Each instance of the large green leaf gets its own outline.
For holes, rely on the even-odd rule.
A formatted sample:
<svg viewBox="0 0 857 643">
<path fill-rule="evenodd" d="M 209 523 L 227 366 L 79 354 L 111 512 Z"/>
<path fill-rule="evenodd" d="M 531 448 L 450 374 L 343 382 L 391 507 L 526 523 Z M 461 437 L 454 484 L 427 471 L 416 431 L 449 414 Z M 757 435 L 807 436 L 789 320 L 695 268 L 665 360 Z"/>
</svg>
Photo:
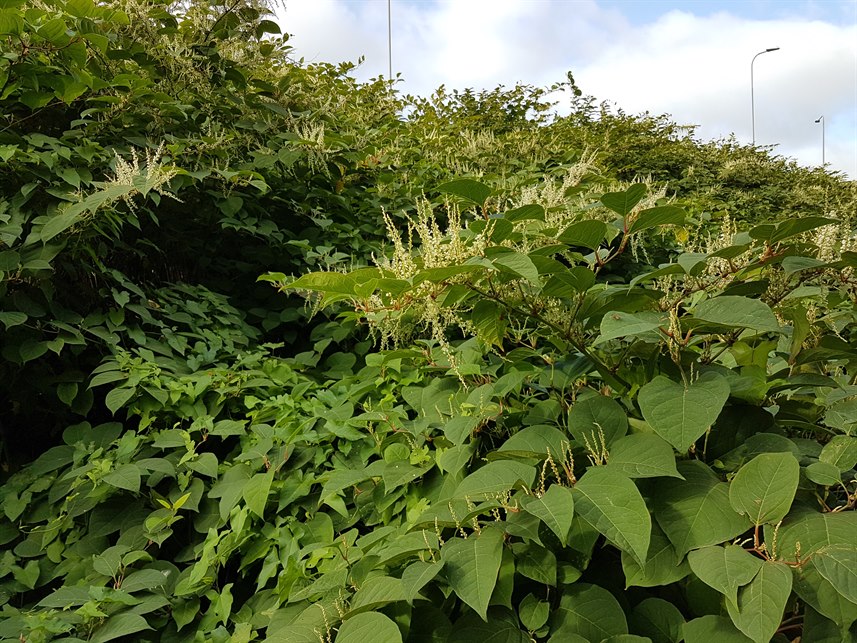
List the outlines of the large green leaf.
<svg viewBox="0 0 857 643">
<path fill-rule="evenodd" d="M 400 579 L 388 576 L 372 576 L 364 582 L 352 598 L 350 605 L 349 616 L 368 611 L 378 609 L 388 604 L 407 600 L 407 594 Z"/>
<path fill-rule="evenodd" d="M 471 314 L 471 321 L 478 337 L 483 341 L 491 345 L 502 346 L 507 327 L 506 312 L 500 305 L 492 301 L 486 300 L 480 300 L 474 307 Z"/>
<path fill-rule="evenodd" d="M 615 597 L 607 590 L 597 585 L 582 583 L 576 583 L 565 588 L 561 597 L 558 609 L 552 614 L 550 628 L 552 640 L 560 641 L 569 640 L 575 635 L 583 637 L 587 641 L 600 641 L 611 636 L 628 633 L 627 624 L 624 612 Z"/>
<path fill-rule="evenodd" d="M 245 483 L 242 490 L 242 495 L 250 511 L 259 517 L 264 519 L 264 512 L 274 475 L 275 471 L 273 468 L 266 473 L 260 473 L 256 474 Z"/>
<path fill-rule="evenodd" d="M 141 477 L 141 473 L 139 467 L 135 464 L 129 463 L 120 466 L 102 478 L 103 481 L 115 487 L 135 492 L 140 491 Z"/>
<path fill-rule="evenodd" d="M 571 408 L 568 415 L 569 430 L 575 440 L 582 444 L 588 444 L 597 450 L 604 444 L 609 445 L 626 433 L 628 425 L 627 416 L 621 405 L 611 398 L 601 395 L 593 395 L 576 402 Z"/>
<path fill-rule="evenodd" d="M 630 478 L 669 477 L 681 477 L 676 468 L 676 462 L 673 449 L 667 442 L 657 435 L 649 433 L 633 433 L 617 439 L 610 447 L 607 468 L 617 469 Z"/>
<path fill-rule="evenodd" d="M 570 488 L 553 483 L 541 497 L 525 496 L 521 499 L 521 506 L 527 512 L 537 517 L 549 527 L 556 535 L 563 546 L 567 546 L 568 536 L 571 528 L 574 512 L 574 495 Z"/>
<path fill-rule="evenodd" d="M 100 626 L 93 632 L 92 636 L 89 640 L 95 643 L 102 643 L 122 637 L 129 636 L 145 630 L 153 630 L 144 617 L 130 611 L 125 611 L 111 616 Z"/>
<path fill-rule="evenodd" d="M 683 555 L 692 549 L 721 543 L 733 539 L 748 528 L 747 520 L 734 511 L 729 501 L 729 488 L 727 483 L 723 483 L 705 464 L 698 461 L 679 462 L 678 471 L 686 480 L 664 480 L 659 482 L 653 495 L 656 520 L 676 548 L 678 554 Z"/>
<path fill-rule="evenodd" d="M 781 327 L 770 307 L 760 300 L 736 295 L 724 295 L 703 301 L 694 308 L 692 316 L 696 319 L 733 328 L 744 328 L 760 332 L 778 331 Z"/>
<path fill-rule="evenodd" d="M 630 337 L 649 334 L 654 336 L 660 328 L 669 324 L 668 320 L 658 313 L 651 312 L 629 313 L 618 311 L 612 311 L 605 314 L 600 325 L 600 334 L 595 343 L 602 343 L 606 341 L 622 337 Z"/>
<path fill-rule="evenodd" d="M 585 220 L 573 223 L 566 228 L 563 232 L 558 235 L 557 240 L 573 246 L 580 246 L 594 250 L 599 246 L 606 236 L 607 230 L 606 224 L 597 220 Z"/>
<path fill-rule="evenodd" d="M 451 194 L 465 199 L 477 205 L 482 206 L 486 200 L 493 192 L 491 188 L 478 181 L 470 179 L 457 179 L 438 185 L 436 190 L 444 194 Z"/>
<path fill-rule="evenodd" d="M 795 564 L 795 593 L 813 608 L 845 629 L 857 620 L 857 603 L 850 601 L 821 573 L 822 569 L 846 591 L 854 568 L 840 568 L 838 552 L 854 547 L 854 535 L 857 531 L 857 512 L 820 513 L 805 511 L 794 517 L 787 517 L 777 535 L 777 555 L 781 560 Z M 826 551 L 834 551 L 834 558 L 829 561 L 824 561 Z M 766 527 L 766 537 L 769 531 L 773 527 Z M 843 560 L 847 566 L 849 556 Z"/>
<path fill-rule="evenodd" d="M 854 544 L 848 545 L 830 545 L 819 550 L 815 554 L 812 561 L 819 573 L 848 601 L 857 604 L 857 537 Z"/>
<path fill-rule="evenodd" d="M 819 462 L 830 464 L 836 467 L 842 472 L 847 471 L 857 466 L 857 437 L 841 435 L 834 436 L 823 448 L 819 456 Z"/>
<path fill-rule="evenodd" d="M 407 567 L 402 573 L 401 582 L 401 586 L 404 592 L 405 599 L 410 603 L 418 596 L 420 590 L 437 575 L 443 566 L 443 562 L 434 562 L 416 561 Z"/>
<path fill-rule="evenodd" d="M 623 217 L 630 213 L 633 209 L 643 198 L 647 192 L 647 188 L 645 184 L 635 184 L 621 192 L 606 193 L 601 198 L 601 203 L 618 214 Z"/>
<path fill-rule="evenodd" d="M 637 399 L 643 416 L 653 429 L 680 452 L 687 452 L 697 439 L 703 435 L 716 420 L 729 396 L 730 388 L 726 379 L 714 372 L 705 372 L 689 386 L 674 382 L 663 376 L 656 377 L 641 388 Z"/>
<path fill-rule="evenodd" d="M 633 586 L 648 587 L 665 586 L 682 579 L 689 573 L 689 567 L 683 556 L 677 554 L 673 546 L 658 526 L 654 523 L 652 530 L 651 538 L 645 564 L 641 565 L 631 556 L 623 551 L 621 558 L 626 580 L 626 588 Z"/>
<path fill-rule="evenodd" d="M 681 632 L 685 643 L 748 643 L 752 641 L 734 627 L 728 618 L 714 615 L 708 615 L 692 620 L 684 624 Z"/>
<path fill-rule="evenodd" d="M 543 455 L 549 454 L 554 458 L 561 458 L 564 449 L 568 447 L 570 442 L 568 436 L 557 428 L 547 425 L 535 425 L 524 428 L 513 435 L 500 446 L 498 453 L 508 452 L 524 454 Z"/>
<path fill-rule="evenodd" d="M 675 605 L 663 599 L 654 597 L 644 599 L 633 610 L 629 618 L 629 627 L 633 633 L 650 637 L 652 643 L 676 643 L 682 639 L 682 628 L 685 623 L 684 617 Z"/>
<path fill-rule="evenodd" d="M 789 452 L 760 454 L 742 466 L 731 481 L 729 495 L 732 506 L 737 512 L 748 516 L 755 526 L 765 523 L 775 523 L 784 518 L 790 508 L 797 489 L 800 472 L 800 466 L 796 458 Z"/>
<path fill-rule="evenodd" d="M 578 514 L 618 547 L 632 556 L 641 564 L 645 562 L 649 545 L 652 525 L 649 511 L 635 484 L 619 471 L 605 467 L 592 467 L 585 473 L 574 487 L 575 507 Z"/>
<path fill-rule="evenodd" d="M 525 487 L 530 488 L 535 480 L 536 472 L 534 467 L 516 461 L 496 461 L 488 463 L 465 478 L 455 490 L 454 497 L 468 497 L 476 499 L 482 496 L 506 492 L 521 481 Z"/>
<path fill-rule="evenodd" d="M 783 618 L 786 605 L 792 589 L 792 572 L 790 567 L 780 562 L 765 561 L 751 582 L 739 591 L 737 603 L 726 600 L 727 610 L 730 617 L 737 628 L 756 643 L 768 643 L 777 631 Z"/>
<path fill-rule="evenodd" d="M 523 253 L 519 252 L 505 252 L 492 258 L 492 262 L 495 267 L 502 272 L 507 273 L 526 280 L 533 284 L 540 285 L 539 273 L 537 268 L 530 257 Z"/>
<path fill-rule="evenodd" d="M 664 225 L 681 225 L 685 222 L 686 213 L 683 209 L 675 206 L 660 206 L 642 210 L 629 227 L 628 234 L 639 232 L 643 230 Z"/>
<path fill-rule="evenodd" d="M 737 590 L 751 581 L 755 576 L 761 567 L 762 561 L 739 546 L 728 544 L 724 546 L 710 546 L 692 551 L 688 554 L 688 559 L 691 569 L 698 578 L 711 587 L 723 594 L 733 602 L 737 602 Z"/>
<path fill-rule="evenodd" d="M 344 621 L 340 627 L 335 639 L 335 643 L 364 643 L 371 640 L 375 643 L 402 643 L 402 635 L 395 622 L 385 615 L 378 612 L 364 612 Z"/>
<path fill-rule="evenodd" d="M 481 534 L 472 534 L 467 539 L 455 538 L 446 542 L 441 551 L 445 572 L 450 585 L 457 596 L 487 621 L 487 608 L 497 580 L 502 558 L 504 537 L 500 529 L 489 527 L 482 530 Z"/>
</svg>

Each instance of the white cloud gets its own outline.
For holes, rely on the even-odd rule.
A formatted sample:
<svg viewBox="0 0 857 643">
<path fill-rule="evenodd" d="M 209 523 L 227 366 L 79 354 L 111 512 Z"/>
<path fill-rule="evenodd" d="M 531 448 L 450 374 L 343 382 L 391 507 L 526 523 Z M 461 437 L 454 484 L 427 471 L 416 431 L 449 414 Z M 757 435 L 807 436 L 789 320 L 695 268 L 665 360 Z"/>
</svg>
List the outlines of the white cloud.
<svg viewBox="0 0 857 643">
<path fill-rule="evenodd" d="M 718 139 L 734 132 L 741 141 L 750 143 L 750 61 L 755 53 L 771 46 L 782 49 L 759 57 L 755 63 L 756 140 L 759 145 L 777 145 L 776 152 L 808 165 L 818 165 L 821 157 L 821 130 L 814 120 L 824 113 L 827 131 L 827 163 L 857 178 L 857 25 L 838 25 L 796 16 L 767 20 L 750 20 L 722 10 L 702 17 L 680 10 L 655 16 L 645 25 L 634 25 L 616 8 L 606 8 L 594 0 L 442 0 L 434 2 L 393 0 L 393 69 L 405 78 L 399 86 L 403 92 L 427 94 L 438 86 L 486 88 L 519 81 L 543 86 L 562 80 L 570 69 L 584 92 L 630 112 L 670 113 L 679 123 L 699 125 L 699 136 Z M 367 57 L 357 74 L 361 79 L 387 74 L 387 3 L 383 0 L 288 0 L 282 21 L 285 29 L 294 34 L 295 53 L 310 60 L 344 61 Z"/>
</svg>

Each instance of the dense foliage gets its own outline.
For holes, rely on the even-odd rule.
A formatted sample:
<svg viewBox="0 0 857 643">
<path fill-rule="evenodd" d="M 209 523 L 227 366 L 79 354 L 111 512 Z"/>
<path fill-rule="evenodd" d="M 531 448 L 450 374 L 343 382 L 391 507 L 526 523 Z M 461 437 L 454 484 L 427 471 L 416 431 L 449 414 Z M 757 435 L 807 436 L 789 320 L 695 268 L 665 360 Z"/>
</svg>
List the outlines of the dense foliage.
<svg viewBox="0 0 857 643">
<path fill-rule="evenodd" d="M 263 3 L 252 0 L 171 2 L 155 0 L 0 0 L 0 391 L 5 402 L 0 409 L 0 640 L 297 642 L 496 641 L 851 641 L 857 638 L 857 242 L 854 183 L 729 141 L 704 143 L 666 118 L 613 112 L 584 98 L 571 77 L 555 88 L 514 87 L 403 98 L 388 81 L 357 84 L 348 65 L 298 65 Z M 558 88 L 572 96 L 571 115 L 556 118 L 548 97 Z"/>
</svg>

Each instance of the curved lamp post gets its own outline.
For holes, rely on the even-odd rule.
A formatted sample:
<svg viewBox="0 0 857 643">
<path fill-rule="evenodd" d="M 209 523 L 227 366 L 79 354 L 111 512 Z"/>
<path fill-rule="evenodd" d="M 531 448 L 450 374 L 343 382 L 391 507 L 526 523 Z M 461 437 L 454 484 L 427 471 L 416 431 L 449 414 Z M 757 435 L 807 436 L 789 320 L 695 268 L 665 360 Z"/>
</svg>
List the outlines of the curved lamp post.
<svg viewBox="0 0 857 643">
<path fill-rule="evenodd" d="M 821 115 L 817 120 L 816 118 L 815 123 L 821 123 L 822 127 L 822 166 L 826 165 L 825 150 L 825 124 L 824 115 Z"/>
<path fill-rule="evenodd" d="M 388 64 L 389 80 L 392 81 L 392 38 L 391 15 L 391 0 L 388 0 L 387 4 L 388 22 Z"/>
<path fill-rule="evenodd" d="M 755 115 L 754 92 L 754 84 L 753 65 L 757 57 L 763 54 L 773 52 L 779 50 L 778 46 L 773 48 L 769 48 L 756 54 L 751 61 L 751 67 L 750 71 L 751 75 L 751 112 L 752 134 L 752 142 L 755 147 Z"/>
</svg>

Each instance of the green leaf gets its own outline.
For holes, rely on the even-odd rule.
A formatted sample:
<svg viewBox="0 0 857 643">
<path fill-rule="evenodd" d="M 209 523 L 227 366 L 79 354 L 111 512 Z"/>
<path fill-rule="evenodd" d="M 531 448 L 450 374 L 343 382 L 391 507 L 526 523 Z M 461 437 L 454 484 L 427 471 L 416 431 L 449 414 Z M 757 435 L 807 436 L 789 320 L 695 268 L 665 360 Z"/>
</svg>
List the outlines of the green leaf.
<svg viewBox="0 0 857 643">
<path fill-rule="evenodd" d="M 737 603 L 726 601 L 727 611 L 735 626 L 756 643 L 768 643 L 779 628 L 792 587 L 792 569 L 781 562 L 766 561 L 749 584 L 739 591 Z"/>
<path fill-rule="evenodd" d="M 489 527 L 483 529 L 480 535 L 473 534 L 466 539 L 455 538 L 446 542 L 441 551 L 449 584 L 458 597 L 473 609 L 482 619 L 487 621 L 487 608 L 496 583 L 502 558 L 504 536 L 500 529 Z"/>
<path fill-rule="evenodd" d="M 553 640 L 560 641 L 569 640 L 573 635 L 577 635 L 588 641 L 600 641 L 614 635 L 624 634 L 628 632 L 625 614 L 615 597 L 608 591 L 600 586 L 584 583 L 575 583 L 564 588 L 558 609 L 552 615 L 550 630 Z"/>
<path fill-rule="evenodd" d="M 824 462 L 815 462 L 805 467 L 805 475 L 810 481 L 823 486 L 835 486 L 841 484 L 841 474 L 840 469 L 832 464 Z"/>
<path fill-rule="evenodd" d="M 588 444 L 597 450 L 603 445 L 610 445 L 619 438 L 625 435 L 628 425 L 627 416 L 621 405 L 611 398 L 601 395 L 592 395 L 576 402 L 571 408 L 568 415 L 568 428 L 575 440 L 582 444 Z"/>
<path fill-rule="evenodd" d="M 136 389 L 132 388 L 117 388 L 112 390 L 105 396 L 105 404 L 114 416 L 117 411 L 127 403 L 136 393 Z"/>
<path fill-rule="evenodd" d="M 669 477 L 681 477 L 676 468 L 676 462 L 673 448 L 664 440 L 655 434 L 637 433 L 625 436 L 615 441 L 610 447 L 607 467 L 618 470 L 630 478 Z"/>
<path fill-rule="evenodd" d="M 492 619 L 487 622 L 475 621 L 465 618 L 457 621 L 448 638 L 436 635 L 431 639 L 414 638 L 415 641 L 425 640 L 427 642 L 443 641 L 447 643 L 472 643 L 476 642 L 493 643 L 531 643 L 531 638 L 516 625 L 499 619 Z"/>
<path fill-rule="evenodd" d="M 696 319 L 733 328 L 744 328 L 760 332 L 776 332 L 780 330 L 779 323 L 770 307 L 760 300 L 736 295 L 723 295 L 702 302 L 694 308 L 692 316 Z"/>
<path fill-rule="evenodd" d="M 643 198 L 647 192 L 647 188 L 645 184 L 634 184 L 624 191 L 604 194 L 600 199 L 601 203 L 618 214 L 623 217 L 630 213 L 633 209 Z"/>
<path fill-rule="evenodd" d="M 493 192 L 489 187 L 477 181 L 470 179 L 457 179 L 438 186 L 436 189 L 443 194 L 451 194 L 465 199 L 472 202 L 477 205 L 482 206 L 486 200 Z"/>
<path fill-rule="evenodd" d="M 242 496 L 246 503 L 249 510 L 260 518 L 264 518 L 264 512 L 274 475 L 275 471 L 272 467 L 268 472 L 256 474 L 246 482 L 242 490 Z"/>
<path fill-rule="evenodd" d="M 84 18 L 90 16 L 95 10 L 95 6 L 93 0 L 69 0 L 66 4 L 66 11 L 73 16 L 79 18 Z"/>
<path fill-rule="evenodd" d="M 14 311 L 12 312 L 0 312 L 0 323 L 2 323 L 7 330 L 15 326 L 25 323 L 28 317 L 25 313 Z"/>
<path fill-rule="evenodd" d="M 735 511 L 748 516 L 755 526 L 765 523 L 777 523 L 788 513 L 795 496 L 799 480 L 800 466 L 796 458 L 790 452 L 760 454 L 742 466 L 731 481 L 729 494 L 730 502 Z"/>
<path fill-rule="evenodd" d="M 490 462 L 466 477 L 456 489 L 453 495 L 458 498 L 469 497 L 475 500 L 481 496 L 505 492 L 513 488 L 520 480 L 527 489 L 532 487 L 537 472 L 534 467 L 516 461 L 497 461 Z"/>
<path fill-rule="evenodd" d="M 149 625 L 144 617 L 129 611 L 111 615 L 100 627 L 94 631 L 90 639 L 91 643 L 102 643 L 133 634 L 146 630 L 154 630 Z"/>
<path fill-rule="evenodd" d="M 574 488 L 576 512 L 609 540 L 622 550 L 630 554 L 641 564 L 645 562 L 652 528 L 650 513 L 636 485 L 628 478 L 619 472 L 605 467 L 593 467 L 586 471 Z"/>
<path fill-rule="evenodd" d="M 566 228 L 562 233 L 557 236 L 557 241 L 573 246 L 581 246 L 593 250 L 597 249 L 607 234 L 607 226 L 604 222 L 596 220 L 585 220 L 573 223 Z"/>
<path fill-rule="evenodd" d="M 674 206 L 660 206 L 641 211 L 628 229 L 628 234 L 632 234 L 647 229 L 664 225 L 681 225 L 685 223 L 686 212 L 681 208 Z"/>
<path fill-rule="evenodd" d="M 15 9 L 0 9 L 0 35 L 15 35 L 20 34 L 23 30 L 24 25 L 19 11 Z"/>
<path fill-rule="evenodd" d="M 641 565 L 627 553 L 622 552 L 621 561 L 626 580 L 626 589 L 633 586 L 648 587 L 665 586 L 683 579 L 689 572 L 689 566 L 682 556 L 678 555 L 670 542 L 659 527 L 653 524 L 649 548 L 647 554 L 645 564 Z"/>
<path fill-rule="evenodd" d="M 768 241 L 773 244 L 814 229 L 827 225 L 840 223 L 840 220 L 824 217 L 818 217 L 811 216 L 807 217 L 799 217 L 788 219 L 779 223 L 773 233 L 768 237 Z M 753 236 L 752 230 L 749 235 Z"/>
<path fill-rule="evenodd" d="M 857 604 L 857 545 L 830 545 L 817 551 L 813 559 L 813 563 L 823 577 L 835 588 L 837 592 L 850 602 Z"/>
<path fill-rule="evenodd" d="M 515 560 L 515 573 L 535 581 L 539 584 L 556 587 L 557 565 L 556 557 L 553 552 L 534 542 L 518 542 L 511 545 Z"/>
<path fill-rule="evenodd" d="M 588 268 L 581 266 L 576 266 L 570 269 L 558 272 L 550 277 L 542 290 L 542 294 L 546 296 L 560 298 L 568 298 L 573 296 L 578 293 L 585 292 L 594 285 L 596 279 L 594 272 Z"/>
<path fill-rule="evenodd" d="M 134 492 L 139 492 L 141 481 L 141 475 L 139 467 L 135 464 L 129 463 L 120 466 L 103 477 L 102 480 L 112 486 Z"/>
<path fill-rule="evenodd" d="M 685 643 L 749 643 L 750 639 L 743 635 L 727 618 L 714 615 L 708 615 L 686 622 L 682 629 L 682 635 Z"/>
<path fill-rule="evenodd" d="M 502 342 L 505 335 L 507 326 L 505 310 L 496 303 L 489 300 L 480 300 L 474 307 L 471 314 L 471 321 L 476 331 L 477 336 L 483 341 L 490 345 L 502 346 Z"/>
<path fill-rule="evenodd" d="M 349 275 L 337 272 L 317 272 L 305 274 L 287 286 L 290 289 L 315 291 L 330 294 L 348 296 L 355 296 L 357 284 L 353 278 Z"/>
<path fill-rule="evenodd" d="M 676 548 L 678 554 L 683 555 L 692 549 L 721 543 L 732 539 L 747 530 L 747 520 L 733 510 L 729 500 L 729 485 L 721 481 L 705 464 L 698 461 L 685 461 L 678 464 L 678 471 L 686 480 L 664 480 L 659 482 L 653 495 L 656 520 Z"/>
<path fill-rule="evenodd" d="M 527 220 L 544 221 L 545 217 L 545 211 L 543 206 L 536 204 L 529 204 L 505 211 L 501 216 L 509 221 L 515 222 Z"/>
<path fill-rule="evenodd" d="M 503 443 L 495 453 L 500 454 L 508 452 L 519 454 L 539 456 L 549 454 L 553 457 L 559 458 L 570 443 L 567 435 L 555 427 L 547 425 L 533 425 L 520 430 Z M 494 453 L 488 455 L 490 459 Z"/>
<path fill-rule="evenodd" d="M 724 546 L 710 546 L 692 551 L 688 554 L 688 559 L 691 569 L 697 577 L 709 586 L 723 594 L 733 602 L 737 602 L 737 593 L 739 588 L 749 583 L 761 569 L 762 561 L 739 546 L 728 544 Z"/>
<path fill-rule="evenodd" d="M 508 273 L 524 279 L 535 285 L 540 285 L 538 270 L 534 263 L 527 255 L 520 252 L 505 252 L 492 258 L 492 263 L 496 268 L 502 272 Z"/>
<path fill-rule="evenodd" d="M 521 505 L 524 510 L 540 519 L 556 535 L 563 547 L 567 546 L 568 538 L 571 528 L 574 512 L 574 501 L 571 489 L 554 483 L 541 497 L 525 496 L 521 497 Z"/>
<path fill-rule="evenodd" d="M 854 535 L 857 531 L 857 513 L 850 511 L 819 513 L 806 511 L 799 514 L 797 518 L 787 517 L 778 532 L 777 545 L 778 558 L 786 562 L 800 563 L 795 569 L 795 591 L 801 599 L 825 616 L 836 622 L 841 628 L 846 629 L 857 619 L 857 604 L 846 599 L 840 592 L 820 571 L 824 566 L 826 574 L 834 579 L 837 557 L 827 563 L 821 562 L 827 550 L 835 551 L 854 547 Z M 773 527 L 765 527 L 766 540 L 768 540 L 768 531 Z M 847 577 L 851 570 L 843 570 Z"/>
<path fill-rule="evenodd" d="M 857 467 L 857 437 L 838 435 L 832 438 L 822 449 L 819 459 L 820 462 L 830 464 L 837 467 L 841 473 Z"/>
<path fill-rule="evenodd" d="M 366 580 L 352 597 L 349 614 L 356 614 L 362 611 L 373 610 L 395 602 L 408 600 L 401 579 L 388 576 L 373 576 Z"/>
<path fill-rule="evenodd" d="M 603 316 L 600 326 L 600 334 L 595 343 L 597 344 L 621 337 L 628 337 L 656 333 L 662 327 L 669 324 L 668 319 L 657 313 L 648 313 L 644 312 L 635 314 L 618 311 L 610 311 Z"/>
<path fill-rule="evenodd" d="M 528 594 L 521 602 L 518 609 L 518 614 L 521 622 L 527 630 L 532 631 L 538 630 L 546 624 L 550 611 L 550 603 L 538 599 L 532 594 Z"/>
<path fill-rule="evenodd" d="M 432 563 L 421 561 L 416 561 L 407 567 L 402 574 L 401 583 L 405 598 L 408 603 L 412 603 L 417 597 L 421 589 L 436 576 L 443 567 L 443 562 Z"/>
<path fill-rule="evenodd" d="M 663 376 L 658 376 L 643 386 L 639 391 L 638 400 L 642 414 L 653 430 L 675 447 L 680 453 L 686 453 L 689 449 L 714 423 L 729 397 L 730 388 L 726 379 L 714 372 L 705 372 L 689 386 L 674 382 Z"/>
<path fill-rule="evenodd" d="M 72 226 L 81 218 L 77 212 L 67 211 L 53 216 L 42 228 L 39 235 L 43 243 L 46 243 Z"/>
<path fill-rule="evenodd" d="M 0 253 L 0 271 L 9 272 L 17 270 L 20 264 L 21 256 L 16 250 L 6 250 L 1 252 Z M 4 314 L 10 314 L 9 312 Z"/>
<path fill-rule="evenodd" d="M 397 625 L 388 617 L 378 612 L 366 612 L 348 619 L 343 622 L 335 639 L 335 643 L 364 643 L 369 640 L 375 643 L 402 643 L 401 633 Z"/>
<path fill-rule="evenodd" d="M 653 643 L 676 643 L 682 639 L 682 629 L 685 623 L 684 618 L 679 610 L 671 603 L 661 598 L 647 598 L 640 602 L 633 610 L 629 618 L 630 629 L 635 633 L 649 637 Z M 712 640 L 706 643 L 714 643 Z"/>
</svg>

